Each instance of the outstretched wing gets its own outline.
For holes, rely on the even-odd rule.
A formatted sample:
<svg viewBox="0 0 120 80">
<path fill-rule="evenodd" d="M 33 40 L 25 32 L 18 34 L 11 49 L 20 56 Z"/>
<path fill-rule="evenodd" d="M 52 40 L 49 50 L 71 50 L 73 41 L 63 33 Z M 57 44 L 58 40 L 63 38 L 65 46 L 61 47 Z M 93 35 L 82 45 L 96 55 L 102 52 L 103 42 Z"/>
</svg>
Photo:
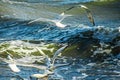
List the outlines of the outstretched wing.
<svg viewBox="0 0 120 80">
<path fill-rule="evenodd" d="M 94 27 L 95 24 L 94 19 L 92 15 L 90 10 L 85 6 L 84 5 L 80 5 L 81 8 L 85 9 L 85 10 L 87 13 L 87 15 L 90 21 L 93 25 Z"/>
<path fill-rule="evenodd" d="M 52 64 L 54 64 L 54 62 L 57 57 L 68 45 L 64 45 L 64 46 L 57 50 L 54 54 L 52 60 Z"/>
<path fill-rule="evenodd" d="M 91 13 L 91 12 L 86 6 L 82 5 L 76 5 L 78 6 L 73 6 L 69 8 L 64 11 L 63 11 L 61 15 L 63 15 L 68 11 L 72 9 L 77 7 L 81 7 L 81 8 L 85 9 L 85 10 L 87 13 L 87 15 L 90 21 L 93 25 L 94 27 L 95 24 L 94 19 Z"/>
<path fill-rule="evenodd" d="M 70 10 L 76 7 L 77 6 L 73 6 L 69 8 L 62 12 L 65 13 Z"/>
</svg>

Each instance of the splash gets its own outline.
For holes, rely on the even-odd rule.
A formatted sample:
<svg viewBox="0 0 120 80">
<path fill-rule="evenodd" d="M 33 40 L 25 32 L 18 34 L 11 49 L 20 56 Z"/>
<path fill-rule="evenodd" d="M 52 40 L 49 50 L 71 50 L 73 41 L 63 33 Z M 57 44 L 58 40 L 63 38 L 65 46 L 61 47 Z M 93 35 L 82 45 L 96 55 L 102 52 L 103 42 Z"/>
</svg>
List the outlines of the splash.
<svg viewBox="0 0 120 80">
<path fill-rule="evenodd" d="M 21 70 L 16 66 L 23 66 L 30 67 L 34 67 L 36 68 L 45 70 L 46 71 L 42 74 L 34 74 L 30 76 L 32 77 L 39 78 L 43 78 L 47 76 L 49 76 L 49 75 L 54 73 L 54 69 L 60 66 L 64 66 L 63 64 L 61 65 L 54 65 L 54 63 L 58 56 L 68 45 L 65 45 L 59 49 L 54 53 L 52 58 L 50 58 L 44 51 L 43 53 L 43 49 L 46 50 L 49 49 L 47 50 L 51 50 L 48 48 L 50 45 L 49 46 L 41 43 L 42 46 L 44 46 L 40 48 L 40 47 L 33 44 L 33 45 L 29 43 L 26 43 L 22 41 L 11 41 L 10 46 L 10 48 L 8 48 L 14 52 L 12 53 L 7 50 L 5 50 L 3 51 L 3 49 L 1 49 L 2 51 L 0 52 L 7 52 L 6 56 L 7 55 L 8 55 L 8 59 L 0 57 L 0 61 L 1 60 L 7 63 L 9 67 L 13 72 L 18 73 L 18 72 L 20 73 L 23 71 Z M 16 49 L 17 48 L 19 48 L 20 50 L 18 51 L 21 57 L 23 58 L 20 58 L 14 59 L 10 56 L 16 56 L 13 54 L 17 52 Z M 32 52 L 33 49 L 33 53 L 34 52 L 38 51 L 38 56 L 36 56 L 30 55 L 30 51 Z M 38 63 L 40 64 L 35 64 L 36 61 L 40 62 Z M 25 50 L 25 47 L 26 45 L 28 50 Z M 44 64 L 46 64 L 46 66 L 44 65 L 40 65 L 41 63 Z M 22 50 L 20 48 L 24 48 Z M 21 52 L 19 51 L 23 51 L 24 52 Z M 22 53 L 24 56 L 21 55 Z M 9 46 L 8 44 L 7 48 Z M 32 50 L 30 50 L 31 47 Z M 2 47 L 2 44 L 1 45 Z M 32 46 L 29 46 L 30 45 Z M 46 46 L 46 49 L 45 48 Z"/>
<path fill-rule="evenodd" d="M 43 78 L 47 77 L 55 72 L 53 70 L 55 69 L 55 65 L 54 64 L 55 60 L 58 56 L 68 45 L 64 45 L 64 46 L 57 50 L 54 54 L 52 60 L 46 55 L 45 54 L 45 53 L 38 49 L 42 54 L 42 55 L 46 57 L 46 59 L 47 69 L 46 69 L 44 74 L 34 74 L 30 76 L 32 77 L 39 78 Z M 61 66 L 60 64 L 59 66 Z M 63 65 L 62 64 L 62 66 L 63 66 Z M 58 67 L 58 66 L 57 65 L 57 67 Z"/>
</svg>

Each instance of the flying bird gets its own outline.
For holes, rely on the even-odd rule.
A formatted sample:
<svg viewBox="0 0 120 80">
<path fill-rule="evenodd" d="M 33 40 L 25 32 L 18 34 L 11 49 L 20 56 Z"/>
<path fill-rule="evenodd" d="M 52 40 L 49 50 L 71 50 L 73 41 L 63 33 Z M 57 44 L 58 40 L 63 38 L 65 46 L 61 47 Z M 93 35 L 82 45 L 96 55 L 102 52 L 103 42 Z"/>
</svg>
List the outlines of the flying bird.
<svg viewBox="0 0 120 80">
<path fill-rule="evenodd" d="M 94 27 L 95 25 L 94 18 L 93 17 L 90 10 L 88 10 L 90 9 L 83 5 L 76 5 L 78 6 L 73 6 L 67 9 L 60 14 L 63 15 L 68 11 L 73 9 L 74 8 L 78 7 L 79 9 L 79 7 L 84 9 L 87 13 L 87 16 L 92 24 L 93 24 Z"/>
<path fill-rule="evenodd" d="M 29 22 L 28 24 L 35 23 L 33 22 L 39 21 L 52 22 L 53 23 L 58 27 L 63 28 L 67 26 L 67 25 L 61 23 L 62 21 L 63 19 L 64 21 L 64 17 L 65 18 L 70 15 L 59 15 L 60 18 L 58 19 L 53 19 L 41 18 L 36 19 Z"/>
<path fill-rule="evenodd" d="M 16 65 L 14 61 L 10 55 L 8 55 L 8 59 L 12 62 L 8 64 L 8 65 L 13 72 L 20 72 L 20 70 Z"/>
<path fill-rule="evenodd" d="M 64 45 L 64 46 L 57 50 L 54 54 L 52 60 L 52 64 L 54 64 L 55 60 L 60 53 L 67 47 L 68 47 L 68 45 Z"/>
</svg>

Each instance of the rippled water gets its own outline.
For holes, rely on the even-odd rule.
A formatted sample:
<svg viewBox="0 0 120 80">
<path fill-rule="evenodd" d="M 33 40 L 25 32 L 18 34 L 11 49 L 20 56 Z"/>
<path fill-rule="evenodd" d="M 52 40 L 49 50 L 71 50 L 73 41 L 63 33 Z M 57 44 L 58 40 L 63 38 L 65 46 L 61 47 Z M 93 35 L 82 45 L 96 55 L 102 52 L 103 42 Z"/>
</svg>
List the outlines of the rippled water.
<svg viewBox="0 0 120 80">
<path fill-rule="evenodd" d="M 62 55 L 59 55 L 55 61 L 55 66 L 54 64 L 55 69 L 52 70 L 53 74 L 48 75 L 47 78 L 49 80 L 108 80 L 119 80 L 120 78 L 120 48 L 120 4 L 119 0 L 114 1 L 104 0 L 76 0 L 19 0 L 1 0 L 0 3 L 0 80 L 19 80 L 23 79 L 26 80 L 30 80 L 30 76 L 34 74 L 44 74 L 50 65 L 49 60 L 47 62 L 45 55 L 47 55 L 51 63 L 53 55 L 54 57 L 56 53 L 58 53 L 61 48 L 64 48 L 64 45 L 68 45 L 65 49 L 61 50 Z M 96 25 L 94 26 L 90 23 L 86 13 L 84 9 L 80 8 L 75 8 L 65 13 L 64 17 L 60 15 L 63 11 L 75 5 L 80 5 L 78 4 L 82 4 L 88 7 L 93 15 Z M 8 58 L 8 54 L 13 58 L 15 63 L 21 71 L 17 73 L 13 72 L 7 64 L 13 63 Z M 63 28 L 59 27 L 56 23 L 63 18 L 65 18 L 59 23 L 66 26 Z M 36 78 L 31 77 L 31 80 L 33 80 Z"/>
</svg>

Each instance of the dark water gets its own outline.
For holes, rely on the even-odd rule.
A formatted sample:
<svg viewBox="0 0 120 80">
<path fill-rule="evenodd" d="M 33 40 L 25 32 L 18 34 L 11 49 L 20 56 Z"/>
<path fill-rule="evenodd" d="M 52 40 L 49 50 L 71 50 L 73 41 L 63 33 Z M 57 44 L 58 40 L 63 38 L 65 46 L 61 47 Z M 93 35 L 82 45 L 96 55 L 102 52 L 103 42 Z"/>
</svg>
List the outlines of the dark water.
<svg viewBox="0 0 120 80">
<path fill-rule="evenodd" d="M 120 21 L 120 1 L 118 0 L 111 1 L 89 0 L 43 0 L 1 0 L 0 3 L 0 80 L 21 80 L 22 77 L 25 80 L 30 80 L 30 75 L 38 73 L 44 74 L 47 66 L 44 57 L 38 49 L 42 51 L 51 58 L 57 50 L 66 44 L 69 45 L 61 52 L 62 54 L 55 61 L 55 66 L 61 65 L 53 70 L 54 74 L 48 76 L 48 80 L 119 80 L 120 78 Z M 88 7 L 91 11 L 95 20 L 95 26 L 92 26 L 88 19 L 84 10 L 80 8 L 76 8 L 67 12 L 64 16 L 64 18 L 61 23 L 67 26 L 63 28 L 58 27 L 55 23 L 59 18 L 61 13 L 66 9 L 70 7 L 76 5 L 80 5 L 78 4 L 82 4 Z M 20 69 L 21 71 L 18 73 L 12 72 L 8 65 L 10 62 L 6 56 L 11 55 Z M 39 20 L 31 23 L 30 22 L 39 18 Z M 31 80 L 34 80 L 33 77 Z"/>
</svg>

